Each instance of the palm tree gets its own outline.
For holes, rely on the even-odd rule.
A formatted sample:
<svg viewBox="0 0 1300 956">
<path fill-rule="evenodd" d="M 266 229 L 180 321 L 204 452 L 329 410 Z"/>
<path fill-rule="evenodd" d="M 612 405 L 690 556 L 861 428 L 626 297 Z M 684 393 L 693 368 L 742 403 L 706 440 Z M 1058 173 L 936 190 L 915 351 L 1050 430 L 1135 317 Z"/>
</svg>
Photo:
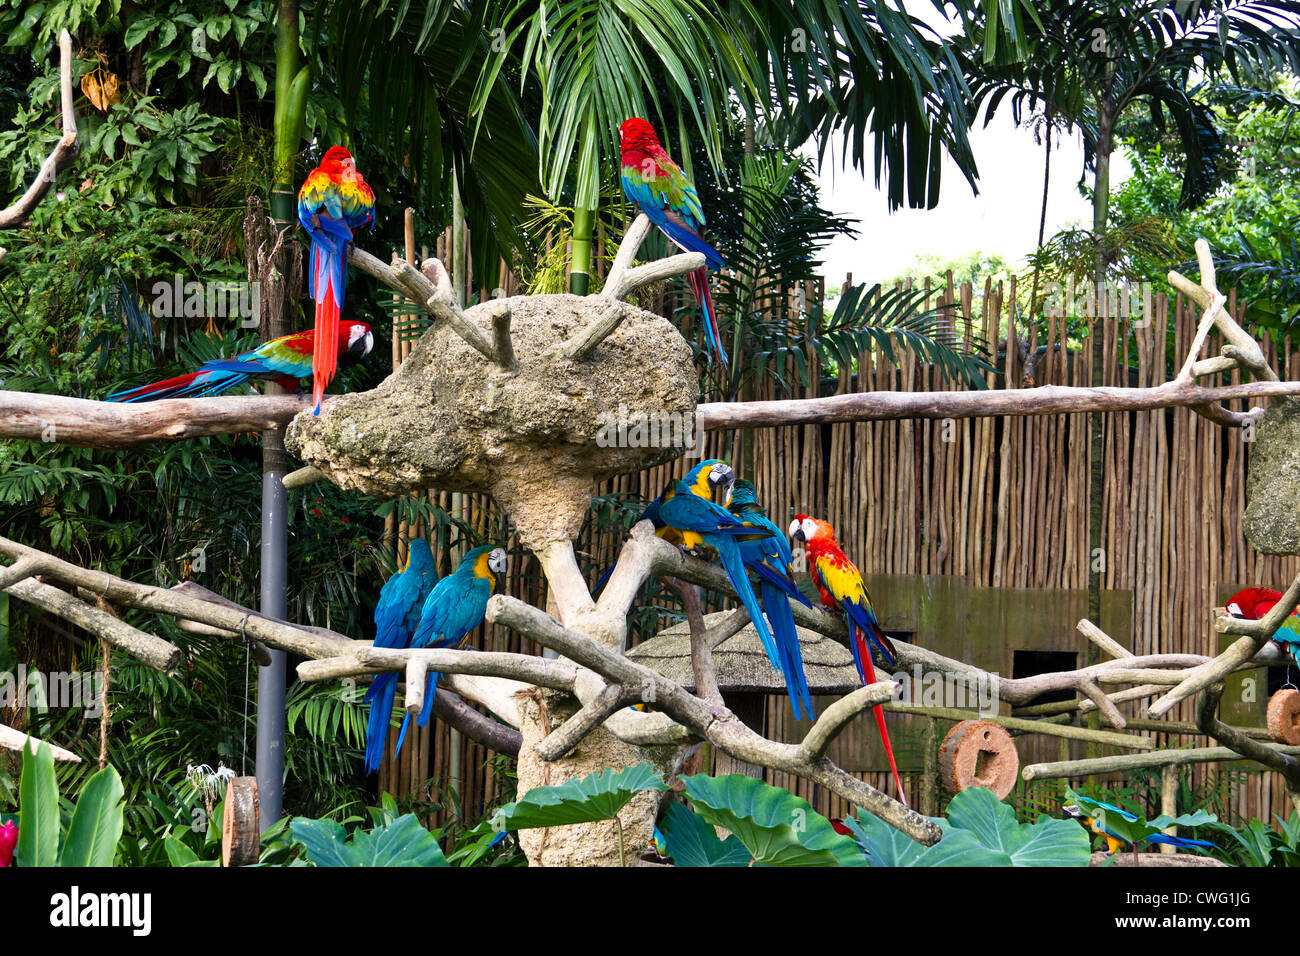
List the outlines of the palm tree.
<svg viewBox="0 0 1300 956">
<path fill-rule="evenodd" d="M 988 49 L 977 23 L 968 33 L 962 51 L 970 77 L 972 113 L 984 107 L 988 117 L 1005 101 L 1010 103 L 1017 123 L 1026 110 L 1044 108 L 1083 134 L 1086 171 L 1093 172 L 1093 279 L 1102 284 L 1116 252 L 1107 242 L 1111 165 L 1117 123 L 1129 110 L 1145 105 L 1159 129 L 1172 121 L 1185 155 L 1180 204 L 1191 208 L 1205 199 L 1220 182 L 1221 143 L 1209 107 L 1198 98 L 1192 81 L 1196 75 L 1213 76 L 1225 69 L 1236 83 L 1279 68 L 1300 69 L 1300 3 L 1295 0 L 1136 0 L 1122 4 L 1109 0 L 1056 0 L 1038 7 L 1038 29 L 1032 30 L 1023 60 L 990 64 L 976 52 Z M 1089 415 L 1091 469 L 1089 485 L 1090 538 L 1089 617 L 1096 623 L 1100 618 L 1102 457 L 1104 420 L 1099 412 Z M 1092 385 L 1103 384 L 1103 335 L 1093 335 Z"/>
</svg>

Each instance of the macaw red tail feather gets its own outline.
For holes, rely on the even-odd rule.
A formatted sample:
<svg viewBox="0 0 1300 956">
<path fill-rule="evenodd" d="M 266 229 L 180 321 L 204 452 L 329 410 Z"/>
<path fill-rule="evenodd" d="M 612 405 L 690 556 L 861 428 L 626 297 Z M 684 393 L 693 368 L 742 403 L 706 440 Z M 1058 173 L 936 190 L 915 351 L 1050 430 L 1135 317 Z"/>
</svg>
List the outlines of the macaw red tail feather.
<svg viewBox="0 0 1300 956">
<path fill-rule="evenodd" d="M 340 308 L 330 287 L 331 279 L 326 282 L 325 294 L 316 306 L 316 323 L 313 350 L 312 370 L 314 414 L 319 415 L 321 402 L 324 391 L 336 372 L 338 357 L 338 335 Z"/>
<path fill-rule="evenodd" d="M 715 309 L 711 297 L 707 275 L 707 269 L 702 268 L 691 273 L 689 277 L 691 287 L 697 302 L 702 307 L 706 338 L 710 347 L 725 368 L 728 360 L 722 342 Z"/>
<path fill-rule="evenodd" d="M 897 767 L 883 712 L 880 706 L 874 706 L 873 710 L 886 754 L 896 786 L 899 800 L 907 807 L 908 802 Z M 870 646 L 862 637 L 859 629 L 853 628 L 853 638 L 856 643 L 859 658 L 865 670 L 866 683 L 870 684 L 876 681 Z"/>
</svg>

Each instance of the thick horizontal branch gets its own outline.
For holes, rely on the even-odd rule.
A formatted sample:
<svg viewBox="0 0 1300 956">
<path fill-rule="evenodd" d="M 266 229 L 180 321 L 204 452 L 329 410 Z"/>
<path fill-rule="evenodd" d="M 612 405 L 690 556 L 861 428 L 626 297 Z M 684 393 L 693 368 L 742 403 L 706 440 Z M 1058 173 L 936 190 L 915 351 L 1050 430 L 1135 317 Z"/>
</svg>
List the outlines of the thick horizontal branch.
<svg viewBox="0 0 1300 956">
<path fill-rule="evenodd" d="M 34 737 L 6 725 L 0 724 L 0 747 L 12 751 L 21 752 L 26 744 L 34 755 L 42 742 L 51 747 L 52 756 L 55 760 L 80 763 L 81 758 L 70 751 Z"/>
<path fill-rule="evenodd" d="M 252 433 L 284 428 L 298 413 L 312 408 L 309 396 L 218 396 L 203 398 L 176 398 L 140 403 L 115 403 L 43 394 L 0 390 L 0 438 L 103 448 L 126 448 L 153 441 L 171 441 L 223 434 Z"/>
<path fill-rule="evenodd" d="M 1217 711 L 1224 684 L 1216 683 L 1205 690 L 1198 702 L 1197 713 L 1197 725 L 1201 731 L 1236 753 L 1259 762 L 1283 775 L 1288 791 L 1294 800 L 1300 797 L 1300 760 L 1296 756 L 1300 749 L 1282 749 L 1254 739 L 1218 719 Z"/>
<path fill-rule="evenodd" d="M 696 425 L 706 430 L 766 427 L 783 425 L 919 418 L 931 419 L 1137 411 L 1171 407 L 1190 407 L 1237 399 L 1300 395 L 1300 382 L 1268 381 L 1209 387 L 1171 382 L 1148 388 L 1044 386 L 1033 388 L 972 391 L 898 392 L 880 391 L 829 396 L 820 398 L 769 401 L 701 403 L 696 410 Z"/>
<path fill-rule="evenodd" d="M 1041 720 L 1031 720 L 992 714 L 987 715 L 955 708 L 938 707 L 891 701 L 883 706 L 886 711 L 918 716 L 927 716 L 956 721 L 973 720 L 983 720 L 998 724 L 1008 730 L 1026 734 L 1031 733 L 1083 741 L 1134 750 L 1150 750 L 1155 747 L 1152 738 L 1052 723 Z"/>
<path fill-rule="evenodd" d="M 114 604 L 132 607 L 200 622 L 247 639 L 258 640 L 267 645 L 309 657 L 326 657 L 350 653 L 358 643 L 342 635 L 322 629 L 308 630 L 262 617 L 247 609 L 227 607 L 171 590 L 129 581 L 105 572 L 83 568 L 0 536 L 0 553 L 18 561 L 31 558 L 41 575 L 90 592 Z M 25 594 L 15 590 L 16 584 L 9 592 L 26 599 Z"/>
<path fill-rule="evenodd" d="M 1167 766 L 1198 763 L 1210 763 L 1245 759 L 1241 753 L 1227 747 L 1198 748 L 1158 750 L 1147 753 L 1128 754 L 1026 765 L 1021 769 L 1021 776 L 1026 781 L 1067 777 L 1080 777 L 1092 774 L 1135 771 Z M 1270 750 L 1284 754 L 1300 754 L 1300 747 L 1260 744 Z"/>
</svg>

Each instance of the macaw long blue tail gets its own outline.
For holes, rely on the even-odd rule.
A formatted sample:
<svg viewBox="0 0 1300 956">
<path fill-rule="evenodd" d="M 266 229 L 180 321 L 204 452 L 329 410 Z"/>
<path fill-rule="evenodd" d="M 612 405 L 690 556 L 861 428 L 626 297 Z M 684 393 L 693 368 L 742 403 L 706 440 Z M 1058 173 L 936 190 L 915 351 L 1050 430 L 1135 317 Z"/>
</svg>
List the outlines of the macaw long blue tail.
<svg viewBox="0 0 1300 956">
<path fill-rule="evenodd" d="M 784 674 L 781 667 L 781 659 L 750 583 L 739 547 L 727 534 L 705 534 L 705 540 L 718 552 L 721 562 L 730 582 L 748 613 L 771 664 Z"/>
<path fill-rule="evenodd" d="M 802 720 L 801 705 L 810 719 L 814 716 L 795 624 L 788 599 L 783 590 L 763 580 L 760 584 L 763 607 L 766 611 L 774 635 L 776 648 L 781 656 L 781 672 L 784 676 L 795 719 Z"/>
<path fill-rule="evenodd" d="M 765 562 L 759 561 L 746 565 L 761 577 L 764 583 L 770 584 L 777 588 L 789 598 L 793 598 L 806 606 L 811 607 L 809 600 L 788 577 L 770 566 Z"/>
<path fill-rule="evenodd" d="M 418 725 L 422 727 L 427 726 L 432 710 L 432 706 L 437 693 L 437 686 L 441 675 L 436 672 L 429 672 L 427 676 L 424 703 L 418 718 Z"/>
<path fill-rule="evenodd" d="M 1146 842 L 1154 844 L 1166 844 L 1178 847 L 1212 847 L 1216 845 L 1209 842 L 1174 836 L 1161 833 L 1155 833 L 1145 838 Z"/>
<path fill-rule="evenodd" d="M 365 760 L 365 770 L 367 774 L 377 770 L 383 757 L 392 711 L 397 682 L 396 672 L 378 675 L 365 697 L 371 701 L 367 729 L 367 740 Z"/>
</svg>

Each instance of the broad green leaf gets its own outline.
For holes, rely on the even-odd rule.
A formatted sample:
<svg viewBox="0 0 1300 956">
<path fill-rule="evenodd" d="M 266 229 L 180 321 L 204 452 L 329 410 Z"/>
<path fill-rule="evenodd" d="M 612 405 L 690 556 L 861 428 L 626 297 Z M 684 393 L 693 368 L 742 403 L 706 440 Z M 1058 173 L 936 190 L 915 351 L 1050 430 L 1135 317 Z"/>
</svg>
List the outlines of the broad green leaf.
<svg viewBox="0 0 1300 956">
<path fill-rule="evenodd" d="M 357 830 L 348 843 L 343 825 L 328 819 L 315 820 L 302 818 L 293 819 L 291 828 L 294 839 L 303 844 L 308 861 L 319 867 L 442 867 L 448 865 L 434 835 L 422 827 L 414 815 L 408 813 L 387 826 L 380 826 L 368 831 Z"/>
<path fill-rule="evenodd" d="M 611 819 L 639 792 L 650 790 L 661 791 L 668 789 L 659 774 L 649 764 L 638 764 L 616 773 L 608 767 L 581 778 L 568 781 L 562 785 L 533 788 L 517 801 L 501 808 L 493 818 L 492 825 L 495 830 L 513 830 L 557 826 Z"/>
<path fill-rule="evenodd" d="M 714 827 L 676 800 L 670 800 L 664 817 L 659 825 L 667 846 L 668 855 L 678 867 L 745 867 L 751 863 L 751 855 L 738 838 L 730 836 L 725 840 L 719 840 Z"/>
<path fill-rule="evenodd" d="M 1044 817 L 1034 824 L 1021 824 L 1016 821 L 1014 810 L 985 788 L 972 787 L 956 795 L 948 806 L 948 820 L 953 828 L 969 831 L 985 848 L 1008 855 L 1011 866 L 1086 866 L 1090 856 L 1090 841 L 1087 833 L 1076 821 Z"/>
<path fill-rule="evenodd" d="M 865 866 L 866 859 L 852 840 L 835 832 L 828 820 L 820 815 L 804 800 L 784 790 L 743 775 L 710 776 L 701 774 L 681 778 L 695 813 L 708 823 L 725 828 L 743 843 L 757 864 L 780 866 Z"/>
<path fill-rule="evenodd" d="M 57 864 L 60 832 L 59 797 L 53 766 L 52 749 L 42 741 L 34 755 L 30 751 L 30 738 L 23 746 L 23 761 L 19 791 L 19 833 L 16 855 L 17 865 L 28 867 L 51 867 Z"/>
<path fill-rule="evenodd" d="M 854 834 L 854 838 L 873 867 L 1011 866 L 1010 858 L 1004 853 L 991 850 L 982 844 L 969 832 L 952 828 L 941 818 L 934 819 L 944 832 L 940 843 L 927 847 L 913 840 L 905 834 L 870 814 L 864 814 L 858 819 L 846 817 L 843 822 Z"/>
<path fill-rule="evenodd" d="M 59 865 L 75 867 L 103 867 L 112 866 L 123 829 L 124 789 L 119 775 L 115 768 L 108 766 L 90 778 L 80 792 L 60 857 Z"/>
</svg>

